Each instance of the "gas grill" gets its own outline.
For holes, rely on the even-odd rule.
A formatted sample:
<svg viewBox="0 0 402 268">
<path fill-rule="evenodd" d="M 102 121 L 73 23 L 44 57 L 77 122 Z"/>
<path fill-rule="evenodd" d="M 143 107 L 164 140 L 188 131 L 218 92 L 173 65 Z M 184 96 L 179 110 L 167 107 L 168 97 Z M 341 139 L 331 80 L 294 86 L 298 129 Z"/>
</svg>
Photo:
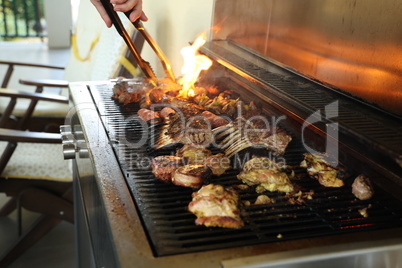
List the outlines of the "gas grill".
<svg viewBox="0 0 402 268">
<path fill-rule="evenodd" d="M 275 204 L 241 206 L 241 215 L 246 225 L 238 229 L 210 228 L 195 225 L 195 216 L 187 211 L 193 189 L 171 185 L 156 179 L 151 170 L 151 159 L 156 156 L 174 154 L 179 145 L 155 150 L 153 143 L 161 125 L 147 123 L 138 118 L 137 112 L 140 107 L 138 103 L 123 105 L 112 99 L 112 88 L 116 81 L 70 83 L 72 107 L 67 123 L 70 130 L 65 133 L 65 144 L 72 149 L 66 153 L 74 160 L 76 220 L 79 263 L 84 267 L 281 267 L 302 267 L 315 264 L 369 267 L 366 261 L 375 257 L 387 257 L 390 262 L 398 262 L 396 253 L 402 251 L 402 167 L 402 120 L 397 112 L 384 109 L 334 86 L 316 79 L 261 53 L 252 45 L 246 46 L 245 41 L 229 35 L 225 39 L 216 33 L 201 51 L 215 61 L 212 68 L 203 75 L 199 82 L 200 86 L 214 85 L 221 90 L 234 90 L 244 102 L 253 101 L 261 108 L 268 118 L 283 118 L 278 125 L 293 137 L 283 157 L 288 165 L 294 167 L 297 178 L 293 183 L 304 192 L 314 190 L 313 198 L 297 202 L 286 194 L 277 192 L 263 192 L 275 201 Z M 324 152 L 329 143 L 338 146 L 340 163 L 348 169 L 350 177 L 341 188 L 324 187 L 308 176 L 305 170 L 298 167 L 309 147 Z M 218 177 L 214 177 L 208 182 L 229 187 L 240 183 L 236 176 L 247 158 L 255 154 L 268 154 L 263 149 L 249 148 L 232 158 L 232 169 Z M 370 200 L 358 200 L 350 191 L 354 177 L 362 173 L 366 174 L 374 184 L 375 194 Z M 253 203 L 258 195 L 253 188 L 239 190 L 240 200 Z M 234 14 L 238 11 L 222 10 L 225 0 L 215 2 L 215 25 L 220 21 L 226 12 Z M 146 86 L 146 81 L 138 79 L 128 82 L 140 88 Z M 367 209 L 367 217 L 360 212 Z M 380 264 L 372 261 L 373 268 Z"/>
</svg>

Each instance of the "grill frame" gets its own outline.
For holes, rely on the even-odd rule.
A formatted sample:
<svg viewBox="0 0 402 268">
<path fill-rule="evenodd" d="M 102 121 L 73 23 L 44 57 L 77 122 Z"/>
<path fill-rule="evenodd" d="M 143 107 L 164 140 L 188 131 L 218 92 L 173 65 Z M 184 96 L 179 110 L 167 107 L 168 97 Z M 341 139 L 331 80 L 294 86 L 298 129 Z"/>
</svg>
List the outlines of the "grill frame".
<svg viewBox="0 0 402 268">
<path fill-rule="evenodd" d="M 89 88 L 96 87 L 109 87 L 113 81 L 101 81 L 97 82 L 84 82 L 70 83 L 70 96 L 73 109 L 77 116 L 89 149 L 89 159 L 83 159 L 93 164 L 94 172 L 91 178 L 81 178 L 75 174 L 74 183 L 79 183 L 92 179 L 97 188 L 84 193 L 80 192 L 76 194 L 84 198 L 99 198 L 101 205 L 94 208 L 84 202 L 83 210 L 89 219 L 87 227 L 92 237 L 100 234 L 97 231 L 99 219 L 105 219 L 111 239 L 103 235 L 98 248 L 103 248 L 102 244 L 112 245 L 113 250 L 106 253 L 114 255 L 118 262 L 118 267 L 132 267 L 133 263 L 141 267 L 168 267 L 187 266 L 191 263 L 192 267 L 200 268 L 211 267 L 246 267 L 254 263 L 258 263 L 267 266 L 290 261 L 297 262 L 309 259 L 316 259 L 349 258 L 358 253 L 363 254 L 375 252 L 379 253 L 389 249 L 402 249 L 402 228 L 387 230 L 353 233 L 331 237 L 320 237 L 295 241 L 281 241 L 273 243 L 194 253 L 155 258 L 150 246 L 139 215 L 111 146 L 106 130 L 102 126 L 100 115 L 91 111 L 97 111 L 99 106 L 93 99 L 89 92 Z M 81 160 L 77 153 L 77 158 L 73 161 L 77 166 L 81 166 Z M 77 237 L 79 246 L 82 242 L 83 237 Z M 105 255 L 104 250 L 96 253 Z M 89 244 L 94 243 L 89 236 Z"/>
<path fill-rule="evenodd" d="M 124 161 L 124 157 L 120 157 L 126 153 L 120 148 L 127 145 L 118 140 L 122 135 L 127 138 L 126 134 L 118 122 L 126 123 L 124 118 L 136 118 L 136 111 L 139 107 L 134 105 L 122 107 L 110 98 L 111 87 L 97 94 L 96 90 L 91 90 L 103 119 L 104 126 L 108 131 L 110 139 L 118 141 L 111 144 L 118 158 L 121 158 L 119 162 L 126 180 L 129 186 L 132 196 L 136 201 L 137 208 L 140 212 L 142 220 L 146 227 L 147 231 L 147 237 L 151 242 L 155 256 L 161 257 L 171 255 L 204 251 L 254 245 L 259 244 L 273 243 L 278 241 L 295 240 L 320 236 L 324 236 L 339 235 L 357 231 L 351 227 L 356 225 L 343 224 L 349 220 L 339 215 L 341 223 L 334 222 L 320 225 L 319 222 L 328 222 L 329 215 L 322 216 L 325 212 L 319 207 L 320 200 L 307 209 L 319 211 L 311 212 L 310 215 L 319 214 L 313 222 L 315 221 L 318 229 L 322 226 L 322 230 L 318 234 L 314 232 L 312 227 L 304 226 L 305 230 L 312 229 L 311 233 L 307 235 L 301 232 L 297 233 L 298 226 L 289 232 L 296 231 L 296 234 L 290 235 L 284 232 L 287 229 L 281 228 L 268 235 L 266 231 L 257 231 L 255 233 L 248 229 L 257 228 L 253 224 L 239 230 L 208 230 L 204 227 L 195 226 L 194 222 L 195 218 L 191 213 L 185 211 L 185 207 L 191 200 L 191 194 L 193 190 L 166 184 L 155 179 L 150 170 L 130 170 Z M 174 207 L 181 210 L 176 215 L 186 218 L 180 221 L 168 220 L 169 216 L 161 216 L 165 208 L 163 207 L 165 200 L 157 201 L 147 198 L 147 194 L 141 193 L 141 188 L 147 187 L 140 181 L 142 181 L 155 191 L 165 191 L 168 193 L 174 193 L 174 200 L 181 195 L 180 200 L 181 208 Z M 184 235 L 176 235 L 168 232 L 168 228 L 173 228 L 179 232 L 186 233 L 179 228 L 175 228 L 172 226 L 164 229 L 158 221 L 170 225 L 187 223 L 186 228 L 192 227 L 189 236 L 193 235 L 195 242 L 179 242 L 176 240 L 185 240 Z M 145 158 L 165 154 L 170 154 L 175 150 L 162 150 L 156 153 L 148 150 L 144 147 L 134 152 Z M 344 195 L 345 189 L 332 189 L 321 187 L 321 190 L 325 189 L 328 192 L 335 192 L 334 195 L 328 195 L 333 198 Z M 360 220 L 363 226 L 365 224 L 369 226 L 361 227 L 361 231 L 366 231 L 381 228 L 380 226 L 374 227 L 368 225 L 373 224 L 364 219 Z M 239 244 L 235 239 L 228 242 L 217 245 L 217 241 L 234 238 L 245 237 Z M 196 238 L 207 235 L 212 232 L 216 234 L 222 238 L 218 239 L 214 236 L 208 240 L 207 238 Z M 356 202 L 353 196 L 349 191 L 348 202 L 342 203 L 342 205 Z M 320 189 L 317 182 L 310 181 L 310 183 L 317 184 L 313 187 L 307 187 L 307 189 L 312 188 Z M 280 224 L 292 224 L 289 222 L 279 222 L 273 226 L 278 228 Z M 298 147 L 298 152 L 291 152 L 301 157 L 302 153 Z M 366 202 L 358 201 L 360 208 L 363 208 L 363 204 L 369 204 Z M 280 195 L 273 193 L 269 196 L 276 196 L 276 199 L 280 200 Z M 234 183 L 232 178 L 230 183 L 224 181 L 223 185 L 229 185 Z M 284 233 L 286 234 L 279 240 L 276 235 Z M 285 205 L 283 212 L 289 209 L 289 205 Z M 301 158 L 297 161 L 292 163 L 294 165 L 301 162 Z M 251 207 L 246 209 L 246 212 L 255 209 Z M 149 189 L 150 195 L 156 195 Z M 113 125 L 119 125 L 118 129 L 114 128 Z M 402 215 L 400 207 L 398 214 Z M 251 242 L 246 239 L 251 236 Z M 109 114 L 113 119 L 108 120 Z M 148 203 L 157 204 L 149 206 Z M 295 215 L 304 216 L 301 213 Z M 269 108 L 265 107 L 266 110 L 272 110 Z M 324 190 L 323 196 L 327 195 Z M 185 201 L 183 196 L 188 197 Z M 285 201 L 279 204 L 284 205 Z M 290 157 L 295 157 L 295 155 L 290 155 Z M 398 220 L 402 220 L 400 215 Z M 279 211 L 278 214 L 284 214 Z M 108 124 L 109 121 L 114 123 Z M 258 196 L 254 193 L 254 197 Z M 339 229 L 335 228 L 339 225 Z M 162 248 L 159 244 L 163 244 Z M 278 204 L 273 207 L 278 207 Z M 211 247 L 211 244 L 216 245 Z"/>
</svg>

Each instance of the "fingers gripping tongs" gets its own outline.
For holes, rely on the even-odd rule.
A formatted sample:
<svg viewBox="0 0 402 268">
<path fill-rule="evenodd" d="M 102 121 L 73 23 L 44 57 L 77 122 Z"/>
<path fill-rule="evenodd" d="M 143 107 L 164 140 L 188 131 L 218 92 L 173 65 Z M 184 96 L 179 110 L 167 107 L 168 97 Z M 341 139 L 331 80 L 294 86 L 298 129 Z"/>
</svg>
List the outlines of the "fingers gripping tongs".
<svg viewBox="0 0 402 268">
<path fill-rule="evenodd" d="M 117 31 L 121 35 L 129 49 L 132 53 L 136 60 L 139 66 L 142 70 L 145 76 L 155 85 L 157 81 L 157 78 L 149 63 L 142 58 L 124 27 L 116 11 L 115 12 L 113 6 L 109 0 L 101 0 L 102 4 L 104 7 Z M 172 70 L 171 66 L 166 57 L 160 48 L 155 41 L 148 33 L 143 26 L 139 19 L 132 23 L 138 31 L 142 34 L 144 38 L 149 44 L 158 57 L 162 64 L 165 73 L 172 81 L 176 81 L 175 77 Z M 129 17 L 130 11 L 125 13 L 126 16 Z"/>
</svg>

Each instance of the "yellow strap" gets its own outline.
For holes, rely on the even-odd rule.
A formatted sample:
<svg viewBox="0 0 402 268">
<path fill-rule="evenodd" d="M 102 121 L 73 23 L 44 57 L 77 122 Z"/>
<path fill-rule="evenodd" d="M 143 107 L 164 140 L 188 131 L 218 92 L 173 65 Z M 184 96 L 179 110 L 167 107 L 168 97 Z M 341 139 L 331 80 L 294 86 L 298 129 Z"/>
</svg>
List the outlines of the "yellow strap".
<svg viewBox="0 0 402 268">
<path fill-rule="evenodd" d="M 77 42 L 76 38 L 77 39 L 75 34 L 72 34 L 71 38 L 72 46 L 72 50 L 74 55 L 76 59 L 83 62 L 89 60 L 90 56 L 91 53 L 98 41 L 99 41 L 100 35 L 97 36 L 92 42 L 90 46 L 90 48 L 87 56 L 84 58 L 81 57 L 78 50 Z"/>
<path fill-rule="evenodd" d="M 135 67 L 126 57 L 122 56 L 121 56 L 119 60 L 119 63 L 134 77 L 140 76 L 139 75 L 140 73 L 138 68 Z"/>
</svg>

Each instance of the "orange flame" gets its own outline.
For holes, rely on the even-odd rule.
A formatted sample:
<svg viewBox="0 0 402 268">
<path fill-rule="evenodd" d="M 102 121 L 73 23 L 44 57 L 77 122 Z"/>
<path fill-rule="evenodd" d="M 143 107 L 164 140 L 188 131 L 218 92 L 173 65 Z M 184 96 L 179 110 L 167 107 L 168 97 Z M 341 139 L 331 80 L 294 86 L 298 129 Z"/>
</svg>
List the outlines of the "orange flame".
<svg viewBox="0 0 402 268">
<path fill-rule="evenodd" d="M 202 70 L 206 70 L 212 65 L 212 61 L 207 57 L 203 55 L 199 55 L 198 51 L 201 46 L 205 44 L 206 41 L 205 34 L 201 34 L 195 41 L 192 46 L 185 47 L 181 50 L 184 60 L 183 66 L 181 70 L 183 77 L 177 82 L 182 85 L 182 89 L 177 96 L 186 98 L 189 96 L 195 96 L 194 85 L 197 80 L 199 75 Z"/>
</svg>

